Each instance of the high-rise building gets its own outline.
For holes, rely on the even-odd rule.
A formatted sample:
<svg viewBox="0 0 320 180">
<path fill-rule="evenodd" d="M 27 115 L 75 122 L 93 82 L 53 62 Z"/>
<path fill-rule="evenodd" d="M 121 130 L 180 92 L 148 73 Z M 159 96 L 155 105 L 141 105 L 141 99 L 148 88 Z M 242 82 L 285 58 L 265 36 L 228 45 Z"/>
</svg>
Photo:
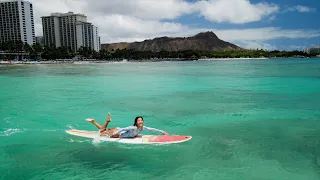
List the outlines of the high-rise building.
<svg viewBox="0 0 320 180">
<path fill-rule="evenodd" d="M 93 38 L 98 36 L 98 32 L 97 28 L 92 25 L 91 23 L 87 22 L 87 17 L 82 14 L 74 14 L 75 13 L 71 12 L 66 13 L 53 13 L 49 16 L 42 17 L 44 44 L 48 46 L 61 47 L 67 47 L 75 51 L 81 47 L 87 47 L 99 52 L 100 48 L 96 48 L 94 43 L 98 41 Z"/>
<path fill-rule="evenodd" d="M 44 41 L 43 36 L 36 36 L 35 39 L 35 43 L 37 44 L 44 45 Z"/>
<path fill-rule="evenodd" d="M 101 47 L 100 39 L 98 29 L 96 26 L 93 26 L 93 46 L 95 51 L 100 51 Z"/>
<path fill-rule="evenodd" d="M 308 54 L 319 54 L 320 56 L 320 45 L 319 47 L 315 47 L 304 49 L 304 52 Z"/>
<path fill-rule="evenodd" d="M 84 22 L 79 22 L 76 24 L 77 38 L 77 46 L 78 50 L 80 47 L 89 47 L 93 50 L 98 51 L 100 50 L 100 41 L 98 33 L 98 28 L 91 24 L 92 23 Z"/>
<path fill-rule="evenodd" d="M 0 43 L 11 41 L 20 41 L 20 39 L 23 43 L 27 43 L 30 45 L 34 44 L 35 38 L 34 22 L 33 11 L 33 6 L 30 2 L 22 0 L 9 0 L 7 1 L 1 1 L 0 4 Z"/>
</svg>

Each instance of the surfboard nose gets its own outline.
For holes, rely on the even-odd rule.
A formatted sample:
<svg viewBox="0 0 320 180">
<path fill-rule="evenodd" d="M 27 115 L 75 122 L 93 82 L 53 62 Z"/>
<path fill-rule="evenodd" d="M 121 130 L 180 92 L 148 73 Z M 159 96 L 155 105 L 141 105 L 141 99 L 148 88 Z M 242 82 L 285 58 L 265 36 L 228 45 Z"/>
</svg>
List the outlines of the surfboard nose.
<svg viewBox="0 0 320 180">
<path fill-rule="evenodd" d="M 185 139 L 188 140 L 192 138 L 192 136 L 185 136 Z"/>
</svg>

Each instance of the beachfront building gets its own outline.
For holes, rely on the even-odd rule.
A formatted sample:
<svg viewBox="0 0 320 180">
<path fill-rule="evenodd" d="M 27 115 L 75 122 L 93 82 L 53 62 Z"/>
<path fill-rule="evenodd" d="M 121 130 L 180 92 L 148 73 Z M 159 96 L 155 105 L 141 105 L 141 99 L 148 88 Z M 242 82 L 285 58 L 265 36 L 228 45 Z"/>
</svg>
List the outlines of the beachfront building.
<svg viewBox="0 0 320 180">
<path fill-rule="evenodd" d="M 98 33 L 98 28 L 91 24 L 92 23 L 84 22 L 77 22 L 76 26 L 77 36 L 77 46 L 78 50 L 80 47 L 89 47 L 94 50 L 97 51 L 101 50 L 100 49 L 100 39 Z"/>
<path fill-rule="evenodd" d="M 35 39 L 35 43 L 37 44 L 44 45 L 44 40 L 43 36 L 36 36 Z"/>
<path fill-rule="evenodd" d="M 83 14 L 74 14 L 72 11 L 67 13 L 53 13 L 49 16 L 42 17 L 42 18 L 44 45 L 56 47 L 67 47 L 74 51 L 78 50 L 81 47 L 85 47 L 90 48 L 99 52 L 100 48 L 97 50 L 95 42 L 97 42 L 98 32 L 97 28 L 93 25 L 87 21 L 87 17 Z"/>
<path fill-rule="evenodd" d="M 101 50 L 101 43 L 99 34 L 98 29 L 97 27 L 93 26 L 93 42 L 94 50 L 98 52 L 99 51 Z"/>
<path fill-rule="evenodd" d="M 318 47 L 314 47 L 305 49 L 304 52 L 308 54 L 313 54 L 320 55 L 320 46 Z"/>
<path fill-rule="evenodd" d="M 11 41 L 21 41 L 24 43 L 28 43 L 29 45 L 33 45 L 35 41 L 34 19 L 33 12 L 33 6 L 30 2 L 22 0 L 10 0 L 6 1 L 1 1 L 0 4 L 0 43 Z"/>
</svg>

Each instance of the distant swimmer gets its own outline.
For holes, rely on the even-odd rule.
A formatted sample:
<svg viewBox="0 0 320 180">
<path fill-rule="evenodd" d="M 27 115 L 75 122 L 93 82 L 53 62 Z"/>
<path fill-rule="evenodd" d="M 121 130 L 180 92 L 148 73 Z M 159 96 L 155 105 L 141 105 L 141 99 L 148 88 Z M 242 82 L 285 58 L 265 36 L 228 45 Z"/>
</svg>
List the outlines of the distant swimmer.
<svg viewBox="0 0 320 180">
<path fill-rule="evenodd" d="M 144 121 L 143 117 L 139 116 L 135 118 L 133 126 L 130 126 L 125 128 L 121 128 L 119 127 L 107 129 L 109 123 L 112 121 L 110 113 L 108 113 L 108 116 L 105 123 L 102 126 L 98 123 L 92 118 L 87 118 L 86 121 L 90 122 L 96 126 L 99 129 L 101 134 L 106 135 L 112 138 L 134 138 L 138 136 L 140 132 L 144 130 L 162 133 L 164 135 L 168 135 L 168 133 L 164 131 L 154 128 L 152 128 L 144 126 Z"/>
</svg>

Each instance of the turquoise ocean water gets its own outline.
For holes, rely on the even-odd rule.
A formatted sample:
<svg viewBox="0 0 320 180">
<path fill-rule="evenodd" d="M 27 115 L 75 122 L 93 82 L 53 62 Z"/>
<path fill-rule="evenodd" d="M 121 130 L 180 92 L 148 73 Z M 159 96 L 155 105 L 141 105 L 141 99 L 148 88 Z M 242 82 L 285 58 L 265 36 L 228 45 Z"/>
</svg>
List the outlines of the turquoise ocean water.
<svg viewBox="0 0 320 180">
<path fill-rule="evenodd" d="M 122 63 L 96 64 L 26 65 L 0 66 L 0 179 L 30 179 L 34 180 L 43 179 L 143 179 L 161 180 L 165 179 L 200 180 L 204 179 L 241 180 L 320 180 L 320 59 L 275 59 L 270 60 L 203 61 L 195 62 Z M 142 115 L 145 119 L 145 125 L 165 130 L 170 134 L 194 136 L 192 140 L 181 144 L 157 146 L 153 145 L 131 145 L 112 143 L 95 143 L 90 140 L 65 134 L 65 130 L 72 128 L 97 131 L 94 126 L 83 120 L 88 117 L 93 117 L 102 124 L 110 111 L 113 121 L 110 126 L 131 126 L 135 116 Z"/>
</svg>

